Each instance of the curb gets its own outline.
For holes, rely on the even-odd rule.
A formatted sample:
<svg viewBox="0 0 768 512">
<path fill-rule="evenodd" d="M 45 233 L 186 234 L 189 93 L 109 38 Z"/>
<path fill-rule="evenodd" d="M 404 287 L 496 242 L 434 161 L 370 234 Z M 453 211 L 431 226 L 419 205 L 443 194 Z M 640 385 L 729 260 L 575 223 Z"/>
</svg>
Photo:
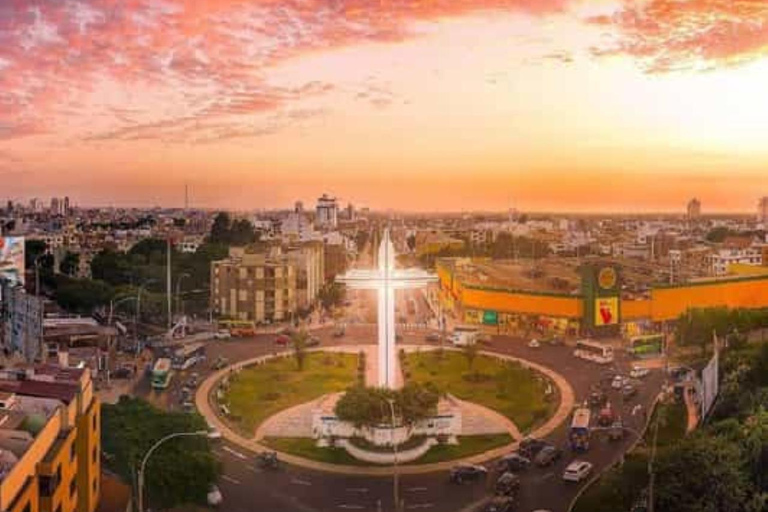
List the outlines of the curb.
<svg viewBox="0 0 768 512">
<path fill-rule="evenodd" d="M 291 357 L 291 350 L 274 353 L 241 361 L 215 372 L 206 378 L 199 386 L 195 396 L 195 402 L 197 409 L 206 420 L 221 433 L 224 439 L 246 450 L 256 452 L 276 450 L 261 444 L 253 438 L 247 439 L 230 429 L 214 411 L 212 404 L 212 394 L 218 382 L 225 376 L 233 371 L 278 357 Z M 544 437 L 559 427 L 571 411 L 574 401 L 573 390 L 565 378 L 548 368 L 513 356 L 480 350 L 483 355 L 516 362 L 538 371 L 551 379 L 560 390 L 560 403 L 554 415 L 543 425 L 529 435 L 536 437 Z M 378 466 L 374 467 L 341 465 L 319 462 L 278 451 L 279 457 L 286 463 L 308 469 L 330 473 L 388 477 L 394 475 L 394 468 L 390 466 Z M 520 441 L 514 441 L 507 445 L 461 459 L 428 464 L 398 466 L 396 474 L 403 475 L 424 474 L 447 470 L 459 463 L 480 464 L 502 456 L 517 448 Z M 359 346 L 312 347 L 308 352 L 336 351 L 355 353 L 359 352 Z M 438 349 L 438 347 L 417 345 L 412 347 L 414 351 L 420 349 L 425 351 Z M 444 349 L 458 352 L 460 350 L 450 347 Z"/>
</svg>

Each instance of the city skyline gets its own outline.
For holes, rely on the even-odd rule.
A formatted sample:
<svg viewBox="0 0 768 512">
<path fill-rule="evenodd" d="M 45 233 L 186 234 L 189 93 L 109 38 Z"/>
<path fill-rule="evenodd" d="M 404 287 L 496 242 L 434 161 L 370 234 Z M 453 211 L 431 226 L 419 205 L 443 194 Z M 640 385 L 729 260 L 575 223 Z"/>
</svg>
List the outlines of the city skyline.
<svg viewBox="0 0 768 512">
<path fill-rule="evenodd" d="M 69 196 L 75 204 L 129 206 L 184 205 L 184 184 L 189 184 L 191 207 L 248 209 L 288 207 L 297 197 L 311 202 L 324 191 L 376 210 L 423 211 L 491 211 L 672 212 L 683 211 L 691 196 L 701 199 L 703 213 L 752 212 L 767 186 L 764 120 L 768 107 L 762 100 L 762 78 L 768 76 L 768 39 L 755 21 L 768 21 L 768 6 L 758 1 L 727 2 L 651 0 L 633 7 L 631 2 L 600 0 L 388 1 L 373 7 L 362 1 L 256 2 L 114 2 L 95 0 L 61 3 L 11 1 L 0 8 L 0 172 L 7 197 L 16 200 L 49 195 Z"/>
</svg>

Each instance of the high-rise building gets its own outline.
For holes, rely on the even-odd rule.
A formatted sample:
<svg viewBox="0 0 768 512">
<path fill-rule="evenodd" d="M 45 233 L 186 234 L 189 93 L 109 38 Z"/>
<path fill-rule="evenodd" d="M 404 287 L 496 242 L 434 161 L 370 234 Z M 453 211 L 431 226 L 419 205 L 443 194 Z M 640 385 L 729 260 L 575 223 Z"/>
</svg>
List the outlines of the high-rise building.
<svg viewBox="0 0 768 512">
<path fill-rule="evenodd" d="M 0 279 L 0 296 L 2 300 L 0 304 L 0 337 L 3 350 L 6 354 L 18 354 L 29 362 L 33 362 L 41 355 L 43 332 L 44 299 L 39 296 L 27 294 L 23 287 L 4 279 Z"/>
<path fill-rule="evenodd" d="M 761 198 L 758 203 L 757 214 L 757 219 L 758 223 L 768 224 L 768 196 Z"/>
<path fill-rule="evenodd" d="M 318 227 L 325 228 L 334 229 L 337 227 L 338 219 L 338 204 L 336 198 L 331 197 L 324 193 L 323 196 L 319 198 L 316 207 L 316 222 Z"/>
<path fill-rule="evenodd" d="M 698 198 L 693 198 L 688 202 L 687 207 L 687 215 L 688 219 L 692 220 L 700 218 L 701 213 L 701 203 Z"/>
<path fill-rule="evenodd" d="M 50 213 L 53 215 L 58 215 L 60 211 L 60 202 L 59 198 L 55 197 L 52 197 L 50 203 Z"/>
<path fill-rule="evenodd" d="M 64 215 L 68 215 L 70 211 L 70 201 L 68 196 L 65 196 L 63 200 L 63 213 Z"/>
<path fill-rule="evenodd" d="M 0 510 L 12 512 L 54 512 L 92 512 L 96 509 L 101 491 L 100 468 L 100 403 L 94 392 L 94 386 L 89 369 L 47 365 L 0 369 L 0 485 Z"/>
</svg>

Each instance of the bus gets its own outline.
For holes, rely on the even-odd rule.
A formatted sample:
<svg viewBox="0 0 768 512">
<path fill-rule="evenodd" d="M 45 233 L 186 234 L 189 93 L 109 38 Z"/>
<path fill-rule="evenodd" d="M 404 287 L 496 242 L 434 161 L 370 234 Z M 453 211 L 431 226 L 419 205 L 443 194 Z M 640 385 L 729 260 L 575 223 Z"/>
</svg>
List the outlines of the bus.
<svg viewBox="0 0 768 512">
<path fill-rule="evenodd" d="M 206 357 L 205 344 L 200 342 L 185 345 L 176 350 L 173 354 L 172 361 L 172 368 L 178 370 L 185 370 L 199 362 L 204 361 Z"/>
<path fill-rule="evenodd" d="M 579 408 L 574 411 L 572 420 L 569 428 L 568 437 L 571 449 L 577 452 L 583 452 L 589 449 L 591 412 L 589 408 Z"/>
<path fill-rule="evenodd" d="M 153 389 L 160 390 L 167 388 L 169 386 L 172 374 L 171 366 L 171 359 L 167 358 L 159 358 L 156 362 L 152 370 L 151 385 Z"/>
<path fill-rule="evenodd" d="M 583 359 L 601 364 L 611 364 L 614 360 L 613 347 L 591 340 L 577 340 L 574 352 L 574 356 Z"/>
<path fill-rule="evenodd" d="M 256 335 L 256 326 L 253 321 L 239 320 L 219 320 L 219 330 L 228 330 L 232 337 L 248 337 Z"/>
<path fill-rule="evenodd" d="M 463 346 L 475 344 L 479 338 L 480 332 L 480 328 L 476 326 L 462 325 L 454 327 L 450 340 L 454 346 Z"/>
<path fill-rule="evenodd" d="M 664 334 L 652 334 L 650 335 L 635 336 L 630 338 L 630 343 L 628 351 L 634 356 L 639 358 L 648 357 L 654 357 L 663 354 L 664 346 Z"/>
</svg>

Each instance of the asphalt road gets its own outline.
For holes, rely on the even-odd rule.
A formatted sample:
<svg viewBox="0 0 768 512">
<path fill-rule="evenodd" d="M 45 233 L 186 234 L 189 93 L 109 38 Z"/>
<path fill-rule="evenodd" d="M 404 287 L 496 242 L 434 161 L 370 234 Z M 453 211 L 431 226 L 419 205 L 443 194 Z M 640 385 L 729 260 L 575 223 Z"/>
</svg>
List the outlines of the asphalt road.
<svg viewBox="0 0 768 512">
<path fill-rule="evenodd" d="M 220 510 L 236 512 L 266 511 L 270 512 L 393 511 L 393 478 L 343 476 L 310 471 L 300 468 L 284 466 L 274 471 L 262 470 L 255 465 L 254 455 L 221 440 L 215 448 L 216 455 L 223 462 L 223 474 L 219 484 L 224 500 Z M 540 509 L 564 512 L 581 485 L 562 482 L 562 473 L 567 464 L 576 458 L 591 461 L 597 471 L 619 458 L 632 442 L 633 435 L 626 435 L 624 440 L 611 442 L 598 433 L 593 435 L 590 451 L 577 457 L 567 448 L 565 424 L 548 437 L 548 441 L 564 448 L 564 455 L 558 463 L 545 469 L 531 468 L 521 474 L 522 487 L 516 512 L 529 512 Z M 493 470 L 486 481 L 459 486 L 448 484 L 446 473 L 400 476 L 400 495 L 405 511 L 421 510 L 443 512 L 470 510 L 490 495 L 497 474 Z M 585 400 L 605 367 L 575 358 L 571 347 L 545 345 L 536 349 L 529 348 L 525 340 L 497 336 L 483 349 L 516 356 L 553 368 L 570 382 L 578 401 Z M 266 354 L 275 351 L 274 335 L 260 335 L 253 338 L 210 342 L 207 347 L 208 361 L 204 366 L 177 373 L 168 389 L 160 393 L 151 391 L 146 380 L 137 387 L 136 392 L 147 397 L 158 406 L 175 410 L 180 410 L 181 386 L 192 372 L 200 373 L 201 381 L 210 370 L 210 365 L 221 354 L 232 362 Z M 644 421 L 643 415 L 632 416 L 630 410 L 639 402 L 647 409 L 659 391 L 663 379 L 660 371 L 655 371 L 638 384 L 639 394 L 625 404 L 617 392 L 609 388 L 609 398 L 629 428 L 640 430 Z M 323 345 L 375 343 L 375 326 L 349 324 L 344 338 L 333 338 L 331 326 L 315 332 Z M 400 330 L 405 344 L 424 343 L 425 330 Z M 617 351 L 616 369 L 626 374 L 630 364 L 622 351 Z M 350 309 L 364 317 L 369 311 L 355 300 Z M 408 323 L 421 316 L 426 305 L 417 298 L 417 310 Z M 398 302 L 405 312 L 405 299 Z M 496 465 L 491 462 L 486 465 L 492 469 Z"/>
</svg>

